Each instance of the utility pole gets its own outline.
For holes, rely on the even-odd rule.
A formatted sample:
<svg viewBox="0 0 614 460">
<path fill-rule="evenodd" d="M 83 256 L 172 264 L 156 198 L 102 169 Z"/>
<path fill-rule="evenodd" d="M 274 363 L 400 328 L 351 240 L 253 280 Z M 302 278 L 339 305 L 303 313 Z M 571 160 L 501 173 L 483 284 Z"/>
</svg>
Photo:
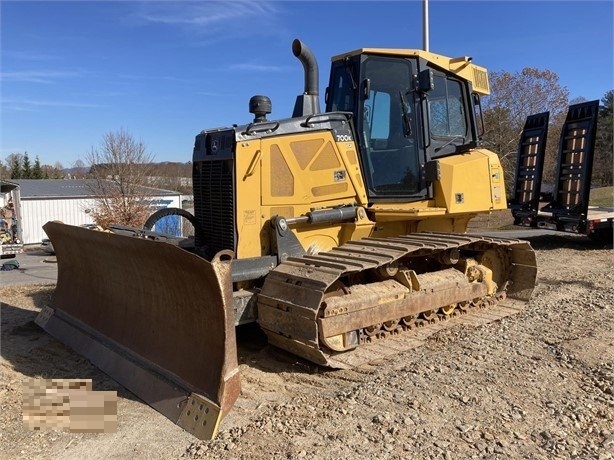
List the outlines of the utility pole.
<svg viewBox="0 0 614 460">
<path fill-rule="evenodd" d="M 423 0 L 423 51 L 429 51 L 429 17 L 428 4 L 428 0 Z"/>
</svg>

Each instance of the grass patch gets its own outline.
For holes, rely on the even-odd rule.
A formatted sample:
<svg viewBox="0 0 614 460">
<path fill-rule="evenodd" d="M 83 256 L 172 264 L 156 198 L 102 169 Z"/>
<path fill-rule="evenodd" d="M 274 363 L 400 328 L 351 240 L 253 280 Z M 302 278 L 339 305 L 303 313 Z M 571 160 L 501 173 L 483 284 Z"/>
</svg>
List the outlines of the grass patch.
<svg viewBox="0 0 614 460">
<path fill-rule="evenodd" d="M 498 210 L 494 211 L 489 214 L 480 214 L 468 222 L 468 230 L 484 229 L 500 229 L 517 228 L 513 226 L 514 219 L 509 209 L 504 210 Z"/>
<path fill-rule="evenodd" d="M 595 206 L 614 207 L 614 186 L 609 186 L 607 187 L 595 188 L 590 190 L 589 204 Z"/>
</svg>

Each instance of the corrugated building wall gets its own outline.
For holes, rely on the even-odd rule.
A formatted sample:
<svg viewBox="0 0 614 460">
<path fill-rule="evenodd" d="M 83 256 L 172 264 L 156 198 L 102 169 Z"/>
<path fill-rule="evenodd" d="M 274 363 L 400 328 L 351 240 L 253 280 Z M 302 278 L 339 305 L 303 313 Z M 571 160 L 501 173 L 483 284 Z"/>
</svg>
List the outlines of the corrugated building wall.
<svg viewBox="0 0 614 460">
<path fill-rule="evenodd" d="M 58 220 L 67 224 L 78 225 L 94 223 L 90 214 L 85 211 L 92 208 L 94 202 L 90 199 L 76 198 L 39 198 L 33 199 L 21 197 L 22 232 L 24 244 L 40 243 L 42 239 L 47 237 L 42 227 L 47 221 Z"/>
<path fill-rule="evenodd" d="M 47 237 L 42 227 L 46 222 L 56 220 L 73 225 L 94 224 L 90 211 L 94 207 L 95 201 L 92 196 L 91 187 L 87 187 L 86 180 L 22 180 L 12 181 L 20 185 L 21 191 L 21 223 L 23 244 L 37 244 Z M 181 208 L 181 194 L 177 192 L 155 189 L 151 189 L 152 194 L 149 198 L 152 203 L 152 211 L 162 208 L 171 207 Z"/>
</svg>

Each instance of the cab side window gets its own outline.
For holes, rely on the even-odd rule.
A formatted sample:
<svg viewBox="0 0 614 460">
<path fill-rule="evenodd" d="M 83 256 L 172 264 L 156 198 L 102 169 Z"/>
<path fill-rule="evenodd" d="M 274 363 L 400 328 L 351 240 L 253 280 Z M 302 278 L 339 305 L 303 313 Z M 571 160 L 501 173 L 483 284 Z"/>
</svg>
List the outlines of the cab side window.
<svg viewBox="0 0 614 460">
<path fill-rule="evenodd" d="M 431 137 L 451 137 L 460 136 L 465 137 L 467 133 L 467 124 L 463 101 L 462 90 L 460 82 L 442 75 L 435 75 L 434 80 L 434 88 L 428 95 L 429 124 L 430 124 Z"/>
<path fill-rule="evenodd" d="M 339 111 L 354 112 L 354 93 L 352 78 L 347 68 L 341 65 L 335 65 L 332 72 L 331 85 L 330 90 L 332 95 L 331 99 L 328 103 L 327 111 Z"/>
</svg>

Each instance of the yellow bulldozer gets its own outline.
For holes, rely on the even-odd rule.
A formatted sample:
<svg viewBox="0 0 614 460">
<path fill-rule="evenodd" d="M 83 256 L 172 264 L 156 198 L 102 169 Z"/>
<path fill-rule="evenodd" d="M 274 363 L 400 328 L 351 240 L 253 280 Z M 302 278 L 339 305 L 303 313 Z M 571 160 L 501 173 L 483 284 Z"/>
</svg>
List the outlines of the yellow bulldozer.
<svg viewBox="0 0 614 460">
<path fill-rule="evenodd" d="M 37 318 L 38 325 L 76 350 L 161 413 L 202 440 L 212 437 L 240 394 L 235 325 L 257 322 L 273 345 L 322 366 L 346 368 L 377 360 L 403 348 L 399 345 L 419 327 L 450 319 L 450 323 L 481 314 L 493 320 L 524 308 L 534 288 L 536 276 L 535 254 L 527 242 L 465 233 L 470 218 L 507 207 L 502 171 L 497 155 L 479 146 L 483 127 L 479 96 L 490 93 L 487 72 L 469 57 L 449 58 L 421 50 L 364 48 L 333 57 L 324 111 L 320 111 L 317 62 L 310 50 L 297 39 L 291 48 L 304 67 L 305 89 L 297 98 L 291 119 L 269 120 L 271 100 L 259 95 L 249 101 L 252 123 L 203 131 L 196 135 L 193 153 L 194 215 L 175 210 L 194 224 L 195 238 L 177 241 L 149 230 L 112 227 L 108 233 L 49 221 L 44 227 L 54 246 L 58 262 L 58 279 L 53 301 Z"/>
</svg>

